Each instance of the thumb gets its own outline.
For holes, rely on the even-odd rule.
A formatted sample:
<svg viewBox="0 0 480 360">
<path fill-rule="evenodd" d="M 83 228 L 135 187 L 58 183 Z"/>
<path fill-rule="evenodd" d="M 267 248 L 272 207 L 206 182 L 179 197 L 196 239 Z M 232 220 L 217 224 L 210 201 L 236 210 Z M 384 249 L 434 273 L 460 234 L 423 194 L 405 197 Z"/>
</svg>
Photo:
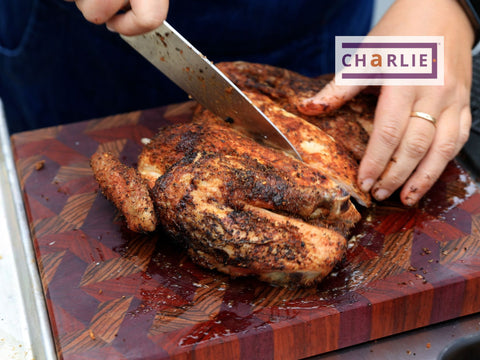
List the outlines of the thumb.
<svg viewBox="0 0 480 360">
<path fill-rule="evenodd" d="M 366 87 L 365 86 L 351 85 L 352 86 L 338 85 L 335 83 L 335 79 L 332 79 L 326 86 L 315 95 L 313 97 L 305 99 L 297 104 L 298 111 L 306 115 L 318 115 L 328 113 L 341 107 L 346 102 L 350 100 L 362 90 Z"/>
</svg>

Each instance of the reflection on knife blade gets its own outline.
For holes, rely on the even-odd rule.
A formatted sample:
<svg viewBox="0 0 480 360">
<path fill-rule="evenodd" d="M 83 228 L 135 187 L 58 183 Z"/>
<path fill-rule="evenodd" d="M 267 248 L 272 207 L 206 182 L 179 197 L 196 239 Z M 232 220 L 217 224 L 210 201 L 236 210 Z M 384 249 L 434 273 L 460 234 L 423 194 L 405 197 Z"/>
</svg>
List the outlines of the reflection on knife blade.
<svg viewBox="0 0 480 360">
<path fill-rule="evenodd" d="M 254 138 L 259 141 L 268 143 L 290 153 L 301 161 L 300 154 L 280 130 L 252 103 L 248 97 L 215 66 L 185 39 L 171 26 L 165 21 L 160 27 L 146 34 L 130 37 L 122 36 L 122 38 L 180 87 L 206 108 L 224 119 L 233 119 L 234 125 L 243 128 Z"/>
</svg>

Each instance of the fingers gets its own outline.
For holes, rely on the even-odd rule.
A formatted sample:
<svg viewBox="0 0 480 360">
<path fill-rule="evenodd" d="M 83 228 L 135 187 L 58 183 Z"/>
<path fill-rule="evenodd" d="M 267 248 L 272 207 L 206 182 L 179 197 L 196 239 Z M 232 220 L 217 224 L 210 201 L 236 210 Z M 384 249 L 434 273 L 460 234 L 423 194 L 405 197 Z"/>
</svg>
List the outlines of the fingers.
<svg viewBox="0 0 480 360">
<path fill-rule="evenodd" d="M 334 79 L 332 80 L 320 91 L 314 96 L 302 102 L 296 106 L 300 112 L 306 115 L 318 115 L 323 113 L 327 113 L 331 111 L 339 108 L 346 102 L 351 99 L 362 90 L 366 86 L 341 86 L 336 84 Z"/>
<path fill-rule="evenodd" d="M 141 34 L 154 29 L 161 25 L 165 19 L 168 11 L 168 0 L 104 0 L 100 1 L 96 0 L 75 0 L 77 6 L 87 20 L 96 24 L 106 24 L 110 30 L 129 36 Z M 119 13 L 120 10 L 126 10 L 122 13 Z"/>
<path fill-rule="evenodd" d="M 423 160 L 415 171 L 405 184 L 400 194 L 401 201 L 406 205 L 410 206 L 416 204 L 421 197 L 426 193 L 440 176 L 449 161 L 453 159 L 459 152 L 468 139 L 471 123 L 471 113 L 469 107 L 465 107 L 460 112 L 456 109 L 450 109 L 443 114 L 441 118 L 442 126 L 439 126 L 434 140 L 430 149 Z"/>
<path fill-rule="evenodd" d="M 107 27 L 112 30 L 128 36 L 138 35 L 152 30 L 161 25 L 166 18 L 168 10 L 168 0 L 152 0 L 148 1 L 142 0 L 130 0 L 131 10 L 124 13 L 116 15 L 106 22 Z"/>
<path fill-rule="evenodd" d="M 422 119 L 412 117 L 409 120 L 403 139 L 391 157 L 389 166 L 387 166 L 385 170 L 373 188 L 372 193 L 377 200 L 384 200 L 389 196 L 406 181 L 426 154 L 431 145 L 435 135 L 435 128 L 432 123 Z"/>
<path fill-rule="evenodd" d="M 414 205 L 430 189 L 441 174 L 450 160 L 456 156 L 467 140 L 471 123 L 470 109 L 468 103 L 461 107 L 459 102 L 446 103 L 445 98 L 438 93 L 441 89 L 430 88 L 425 96 L 416 95 L 418 100 L 414 101 L 415 91 L 406 87 L 402 89 L 383 87 L 376 111 L 374 129 L 359 170 L 359 183 L 363 191 L 370 191 L 375 199 L 380 201 L 386 199 L 395 191 L 403 186 L 400 196 L 402 202 L 406 205 Z M 436 125 L 427 119 L 411 116 L 412 111 L 419 111 L 427 113 L 436 118 Z"/>
<path fill-rule="evenodd" d="M 461 100 L 445 100 L 458 97 L 463 99 L 467 96 L 455 96 L 453 91 L 448 91 L 441 87 L 424 89 L 416 87 L 392 87 L 384 86 L 381 90 L 375 114 L 374 127 L 364 156 L 359 167 L 358 181 L 362 191 L 371 192 L 375 199 L 381 201 L 403 186 L 400 196 L 403 203 L 410 206 L 415 204 L 433 185 L 448 164 L 458 153 L 467 140 L 471 123 L 471 115 L 467 104 L 460 110 Z M 355 96 L 364 87 L 356 86 L 338 86 L 332 81 L 312 98 L 305 100 L 297 108 L 306 115 L 316 115 L 336 109 Z M 436 118 L 436 124 L 426 119 L 411 116 L 413 111 L 423 112 Z"/>
<path fill-rule="evenodd" d="M 388 165 L 390 166 L 396 162 L 398 163 L 401 159 L 395 159 L 391 162 L 392 156 L 399 145 L 407 128 L 408 123 L 413 101 L 413 94 L 408 87 L 401 88 L 384 86 L 382 89 L 378 101 L 375 113 L 374 126 L 365 154 L 360 164 L 358 179 L 361 189 L 366 192 L 370 191 Z M 389 184 L 388 190 L 394 188 L 393 184 Z M 383 195 L 384 191 L 381 191 L 377 196 Z"/>
<path fill-rule="evenodd" d="M 113 16 L 125 6 L 125 0 L 105 0 L 101 1 L 91 0 L 75 0 L 76 5 L 86 19 L 91 22 L 95 24 L 103 24 L 109 20 Z"/>
</svg>

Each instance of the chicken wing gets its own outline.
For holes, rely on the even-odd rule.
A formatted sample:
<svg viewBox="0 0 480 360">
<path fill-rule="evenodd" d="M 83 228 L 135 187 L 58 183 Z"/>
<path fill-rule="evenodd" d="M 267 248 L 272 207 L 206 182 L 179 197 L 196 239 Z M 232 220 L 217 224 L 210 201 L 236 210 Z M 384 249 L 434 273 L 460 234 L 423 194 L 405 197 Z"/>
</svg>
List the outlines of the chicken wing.
<svg viewBox="0 0 480 360">
<path fill-rule="evenodd" d="M 115 205 L 126 218 L 128 226 L 132 231 L 141 232 L 150 232 L 154 231 L 157 225 L 157 219 L 153 204 L 148 187 L 138 172 L 134 169 L 130 168 L 123 164 L 111 153 L 105 152 L 103 153 L 95 153 L 91 158 L 90 163 L 96 180 L 101 188 L 104 195 Z"/>
</svg>

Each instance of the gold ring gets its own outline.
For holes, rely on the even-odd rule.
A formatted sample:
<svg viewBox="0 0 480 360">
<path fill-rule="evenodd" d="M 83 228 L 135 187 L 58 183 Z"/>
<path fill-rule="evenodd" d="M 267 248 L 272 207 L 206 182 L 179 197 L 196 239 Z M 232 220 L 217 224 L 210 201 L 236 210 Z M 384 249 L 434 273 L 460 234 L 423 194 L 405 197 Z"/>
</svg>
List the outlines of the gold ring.
<svg viewBox="0 0 480 360">
<path fill-rule="evenodd" d="M 410 116 L 420 118 L 426 120 L 430 122 L 436 127 L 436 121 L 435 117 L 434 117 L 429 114 L 424 112 L 421 112 L 413 111 Z"/>
</svg>

